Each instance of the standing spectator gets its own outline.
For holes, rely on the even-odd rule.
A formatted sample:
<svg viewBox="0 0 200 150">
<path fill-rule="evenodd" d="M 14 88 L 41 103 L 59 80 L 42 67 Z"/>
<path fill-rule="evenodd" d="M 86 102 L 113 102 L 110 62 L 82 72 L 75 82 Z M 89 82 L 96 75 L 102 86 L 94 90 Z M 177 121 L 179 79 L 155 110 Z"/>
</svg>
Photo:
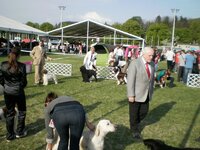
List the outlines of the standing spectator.
<svg viewBox="0 0 200 150">
<path fill-rule="evenodd" d="M 198 74 L 198 64 L 197 55 L 193 49 L 192 51 L 192 55 L 193 55 L 195 59 L 195 63 L 194 61 L 193 66 L 192 73 L 197 74 Z"/>
<path fill-rule="evenodd" d="M 82 48 L 83 50 L 82 43 L 80 41 L 78 46 L 79 48 L 79 55 L 82 55 Z"/>
<path fill-rule="evenodd" d="M 116 61 L 117 63 L 118 61 L 118 54 L 117 56 L 118 49 L 121 47 L 118 45 L 117 44 L 114 50 L 114 54 Z"/>
<path fill-rule="evenodd" d="M 144 119 L 148 112 L 149 108 L 149 102 L 152 98 L 154 81 L 154 64 L 152 61 L 154 51 L 153 49 L 149 47 L 145 47 L 142 53 L 142 56 L 135 60 L 131 62 L 128 68 L 127 87 L 127 93 L 129 104 L 129 106 L 130 128 L 133 133 L 133 138 L 137 140 L 142 138 L 141 137 L 141 132 L 139 128 L 140 122 Z"/>
<path fill-rule="evenodd" d="M 200 53 L 197 53 L 197 58 L 198 70 L 199 75 L 200 73 Z"/>
<path fill-rule="evenodd" d="M 153 59 L 152 59 L 155 65 L 155 71 L 159 70 L 158 69 L 158 64 L 160 57 L 160 55 L 158 51 L 157 47 L 154 47 L 154 54 Z"/>
<path fill-rule="evenodd" d="M 42 71 L 45 64 L 45 60 L 47 57 L 44 47 L 44 42 L 41 40 L 39 43 L 39 45 L 34 47 L 32 51 L 31 50 L 30 55 L 33 59 L 33 65 L 35 65 L 35 84 L 33 85 L 37 85 L 42 84 L 43 80 L 42 79 Z"/>
<path fill-rule="evenodd" d="M 1 66 L 0 67 L 0 83 L 4 88 L 4 97 L 7 110 L 6 119 L 7 136 L 6 137 L 8 142 L 15 139 L 16 137 L 19 138 L 26 136 L 27 132 L 25 130 L 26 107 L 26 101 L 24 89 L 27 85 L 26 68 L 25 64 L 22 63 L 18 61 L 18 60 L 20 56 L 20 48 L 18 47 L 14 47 L 11 51 L 8 56 L 8 61 L 2 62 Z M 15 113 L 15 108 L 16 106 L 19 112 L 17 127 L 16 132 L 15 134 L 14 127 L 14 120 L 16 112 Z"/>
<path fill-rule="evenodd" d="M 168 49 L 165 55 L 166 55 L 167 63 L 167 69 L 171 70 L 169 71 L 172 72 L 174 66 L 173 62 L 174 64 L 174 59 L 175 55 L 173 51 L 169 49 Z"/>
<path fill-rule="evenodd" d="M 124 58 L 124 49 L 122 45 L 118 48 L 116 55 L 117 55 L 118 61 L 122 61 Z"/>
<path fill-rule="evenodd" d="M 184 83 L 187 83 L 187 78 L 189 73 L 192 73 L 193 65 L 196 61 L 195 57 L 193 56 L 192 51 L 189 51 L 185 56 L 185 65 L 184 74 L 184 78 L 183 79 Z"/>
<path fill-rule="evenodd" d="M 112 48 L 109 53 L 108 62 L 109 66 L 112 67 L 116 66 L 116 62 L 115 58 L 114 51 Z"/>
<path fill-rule="evenodd" d="M 51 119 L 57 131 L 60 138 L 60 141 L 58 146 L 58 150 L 67 150 L 69 146 L 69 150 L 79 150 L 79 142 L 86 122 L 87 127 L 94 132 L 95 126 L 89 122 L 88 121 L 83 106 L 79 102 L 72 98 L 67 96 L 62 96 L 58 97 L 56 93 L 50 92 L 47 96 L 45 100 L 45 111 L 44 109 L 45 117 L 45 125 L 47 132 L 46 140 L 47 144 L 47 149 L 50 150 L 52 149 L 52 144 L 54 137 L 53 130 L 54 129 L 49 126 Z M 70 140 L 70 144 L 68 143 Z"/>
<path fill-rule="evenodd" d="M 184 50 L 181 50 L 179 57 L 178 73 L 177 76 L 178 74 L 177 80 L 178 82 L 183 81 L 183 77 L 185 65 L 185 55 Z"/>
<path fill-rule="evenodd" d="M 180 51 L 177 51 L 175 54 L 175 59 L 174 72 L 177 73 L 178 72 L 179 62 Z"/>
<path fill-rule="evenodd" d="M 128 69 L 129 64 L 132 60 L 137 59 L 139 56 L 140 55 L 139 48 L 138 46 L 129 46 L 131 47 L 127 47 L 124 54 L 124 58 L 126 63 L 122 70 L 123 73 L 126 73 L 127 71 L 127 67 Z"/>
</svg>

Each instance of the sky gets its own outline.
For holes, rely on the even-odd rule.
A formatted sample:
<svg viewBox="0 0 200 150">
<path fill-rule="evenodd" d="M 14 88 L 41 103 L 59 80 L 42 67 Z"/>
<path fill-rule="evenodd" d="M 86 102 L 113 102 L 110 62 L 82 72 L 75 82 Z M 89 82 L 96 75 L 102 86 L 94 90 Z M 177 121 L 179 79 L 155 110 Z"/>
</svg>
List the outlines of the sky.
<svg viewBox="0 0 200 150">
<path fill-rule="evenodd" d="M 17 21 L 22 23 L 26 23 L 29 21 L 41 24 L 45 22 L 48 22 L 54 25 L 61 21 L 61 13 L 62 15 L 62 21 L 82 21 L 88 19 L 103 23 L 107 22 L 108 24 L 119 23 L 123 23 L 134 16 L 140 16 L 143 20 L 148 21 L 153 21 L 159 15 L 162 17 L 168 16 L 173 17 L 172 9 L 179 9 L 176 15 L 189 18 L 200 18 L 200 0 L 136 0 L 76 0 L 1 0 L 0 9 L 0 15 Z M 65 8 L 62 12 L 59 8 L 59 6 L 65 6 Z"/>
</svg>

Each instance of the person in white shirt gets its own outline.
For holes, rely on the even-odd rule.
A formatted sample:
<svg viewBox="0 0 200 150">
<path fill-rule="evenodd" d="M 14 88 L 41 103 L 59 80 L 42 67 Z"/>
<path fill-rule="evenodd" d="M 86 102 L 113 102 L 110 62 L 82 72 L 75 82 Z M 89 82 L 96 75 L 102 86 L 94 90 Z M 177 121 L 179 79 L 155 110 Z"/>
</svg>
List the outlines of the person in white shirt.
<svg viewBox="0 0 200 150">
<path fill-rule="evenodd" d="M 95 65 L 96 67 L 97 52 L 96 54 L 95 49 L 93 45 L 88 53 L 87 51 L 86 57 L 85 55 L 83 64 L 87 70 L 92 70 Z"/>
<path fill-rule="evenodd" d="M 167 70 L 168 68 L 171 72 L 173 69 L 173 64 L 174 62 L 175 54 L 172 50 L 168 49 L 168 50 L 165 55 L 166 55 L 167 63 Z"/>
<path fill-rule="evenodd" d="M 119 49 L 118 47 L 117 54 L 116 54 L 118 57 L 118 61 L 122 61 L 124 57 L 124 49 L 121 45 Z"/>
<path fill-rule="evenodd" d="M 83 78 L 83 82 L 90 82 L 90 80 L 89 80 L 91 76 L 91 74 L 95 76 L 96 76 L 96 66 L 97 52 L 96 54 L 95 49 L 93 45 L 88 53 L 87 51 L 87 53 L 84 58 L 83 64 L 84 65 L 80 67 L 80 70 Z"/>
</svg>

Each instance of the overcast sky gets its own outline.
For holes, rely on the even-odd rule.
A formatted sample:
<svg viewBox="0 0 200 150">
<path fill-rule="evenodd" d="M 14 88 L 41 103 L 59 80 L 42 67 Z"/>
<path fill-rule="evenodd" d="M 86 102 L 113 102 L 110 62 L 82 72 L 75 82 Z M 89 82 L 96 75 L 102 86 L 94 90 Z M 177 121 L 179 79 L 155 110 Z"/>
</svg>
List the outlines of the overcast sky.
<svg viewBox="0 0 200 150">
<path fill-rule="evenodd" d="M 45 22 L 49 22 L 53 24 L 59 23 L 61 19 L 61 11 L 58 6 L 64 6 L 66 7 L 63 13 L 63 21 L 81 21 L 87 19 L 89 19 L 104 23 L 106 22 L 110 24 L 117 22 L 119 23 L 123 23 L 130 18 L 134 16 L 141 16 L 143 20 L 151 21 L 155 19 L 159 14 L 161 17 L 168 16 L 173 16 L 171 9 L 173 8 L 180 9 L 176 16 L 181 16 L 189 18 L 200 18 L 200 0 L 136 0 L 76 0 L 0 0 L 0 15 L 13 19 L 22 23 L 25 23 L 29 21 L 40 24 Z"/>
</svg>

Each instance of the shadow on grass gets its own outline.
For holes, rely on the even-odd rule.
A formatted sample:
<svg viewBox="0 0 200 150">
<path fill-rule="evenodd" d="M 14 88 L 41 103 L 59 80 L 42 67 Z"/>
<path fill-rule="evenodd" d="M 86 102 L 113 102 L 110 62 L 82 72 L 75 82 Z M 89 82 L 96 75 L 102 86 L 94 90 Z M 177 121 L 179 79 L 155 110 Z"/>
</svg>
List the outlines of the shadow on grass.
<svg viewBox="0 0 200 150">
<path fill-rule="evenodd" d="M 5 106 L 5 102 L 3 98 L 4 98 L 3 95 L 1 100 L 0 98 L 0 106 Z"/>
<path fill-rule="evenodd" d="M 134 143 L 135 143 L 139 143 L 143 141 L 140 141 L 134 142 L 133 139 L 132 135 L 130 131 L 130 129 L 125 126 L 120 124 L 121 125 L 117 125 L 116 130 L 114 133 L 110 133 L 106 136 L 105 140 L 105 144 L 104 149 L 109 150 L 122 150 L 126 149 L 127 146 Z"/>
<path fill-rule="evenodd" d="M 43 118 L 40 118 L 38 119 L 34 122 L 30 124 L 29 124 L 26 126 L 28 130 L 28 136 L 31 136 L 36 134 L 44 129 L 45 129 L 45 123 Z"/>
<path fill-rule="evenodd" d="M 26 94 L 26 98 L 27 100 L 31 98 L 35 97 L 39 95 L 41 95 L 45 92 L 38 92 L 40 93 L 35 93 L 31 94 L 27 95 L 29 94 Z"/>
<path fill-rule="evenodd" d="M 95 119 L 94 120 L 94 121 L 98 121 L 102 119 L 102 118 L 106 118 L 106 116 L 107 116 L 118 110 L 127 105 L 128 105 L 127 102 L 128 104 L 127 99 L 125 99 L 123 100 L 119 102 L 118 102 L 120 106 L 102 115 L 102 116 Z"/>
<path fill-rule="evenodd" d="M 142 124 L 142 129 L 144 129 L 144 127 L 155 123 L 157 122 L 169 112 L 176 103 L 177 102 L 167 102 L 169 103 L 164 103 L 158 106 L 149 112 L 146 118 L 145 118 L 143 123 Z"/>
<path fill-rule="evenodd" d="M 190 125 L 188 128 L 188 129 L 182 141 L 179 146 L 181 147 L 185 147 L 188 140 L 190 136 L 192 130 L 194 126 L 195 122 L 197 118 L 200 113 L 200 105 L 199 105 L 194 115 Z"/>
<path fill-rule="evenodd" d="M 97 106 L 101 104 L 103 102 L 97 102 L 95 103 L 90 105 L 84 106 L 86 112 L 88 113 L 97 107 Z"/>
</svg>

